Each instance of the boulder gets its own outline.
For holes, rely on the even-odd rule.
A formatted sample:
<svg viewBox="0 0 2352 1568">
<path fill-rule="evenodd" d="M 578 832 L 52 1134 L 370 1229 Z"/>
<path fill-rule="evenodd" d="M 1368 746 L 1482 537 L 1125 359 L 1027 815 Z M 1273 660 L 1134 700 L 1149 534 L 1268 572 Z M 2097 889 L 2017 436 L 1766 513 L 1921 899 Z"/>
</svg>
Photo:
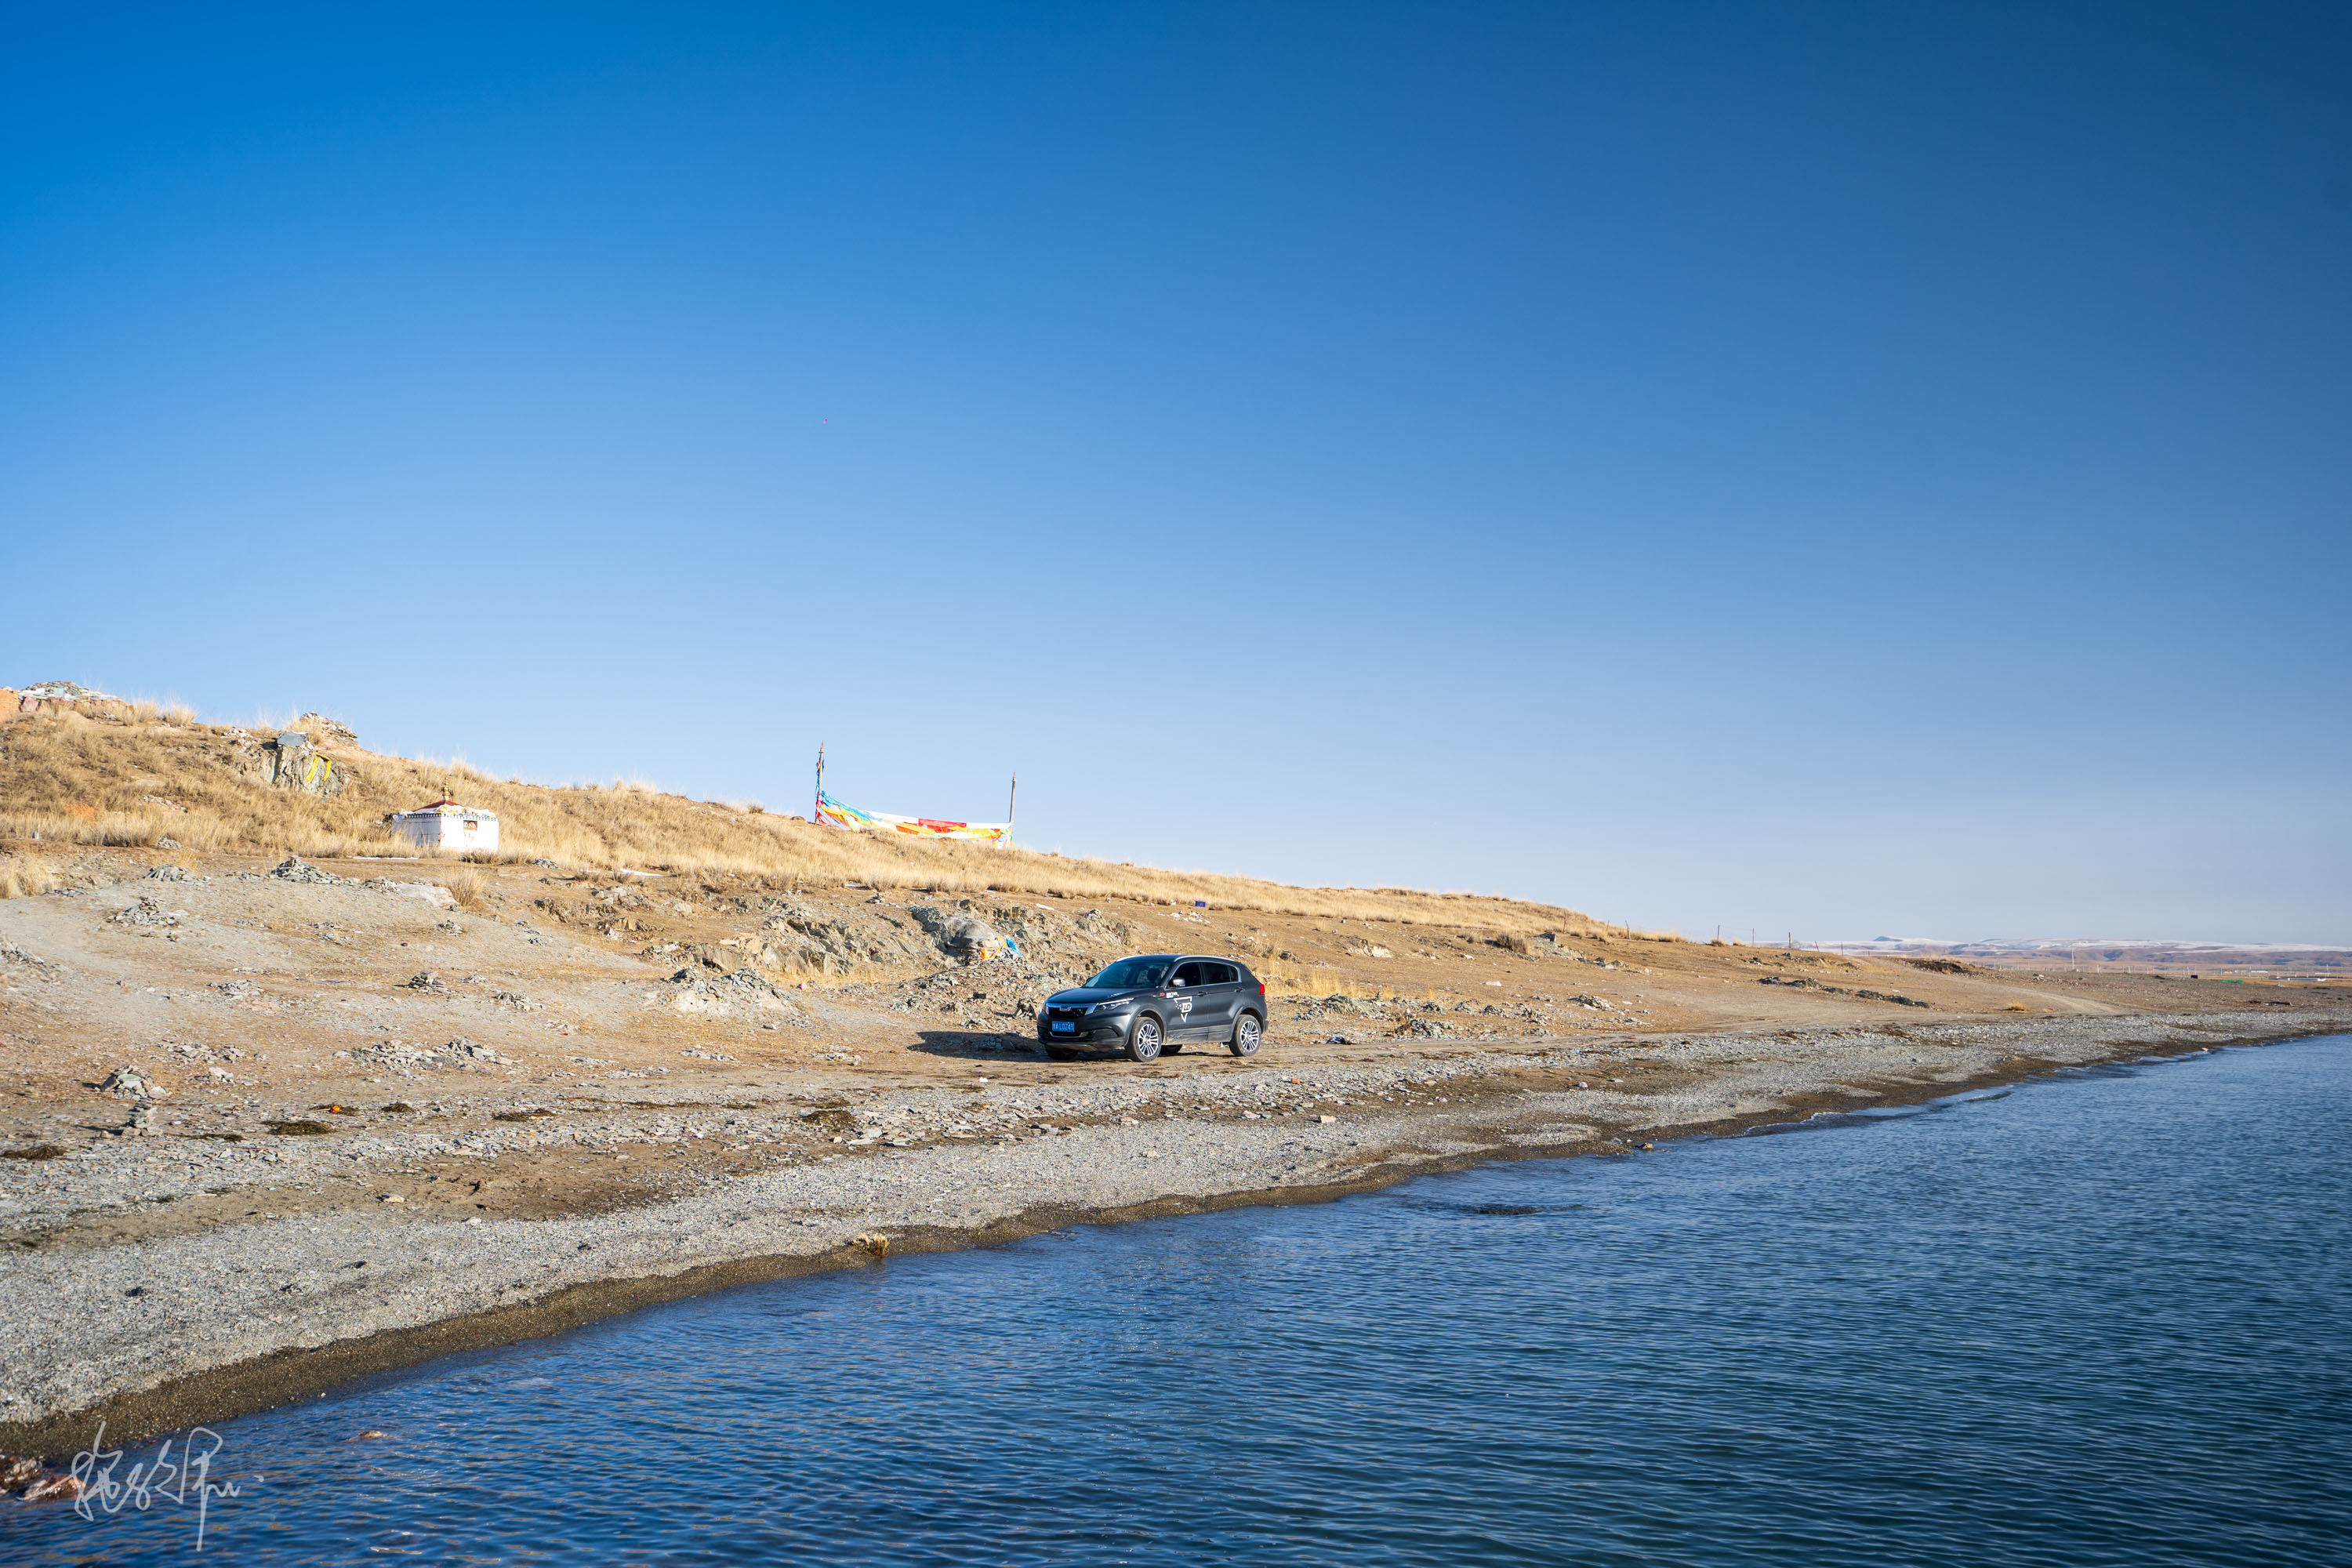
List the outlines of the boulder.
<svg viewBox="0 0 2352 1568">
<path fill-rule="evenodd" d="M 942 911 L 929 906 L 912 906 L 908 910 L 942 952 L 961 963 L 972 963 L 1017 955 L 1018 947 L 975 914 Z"/>
<path fill-rule="evenodd" d="M 295 790 L 324 798 L 341 793 L 347 782 L 343 771 L 312 745 L 307 733 L 292 731 L 281 732 L 255 750 L 247 768 L 250 774 L 269 787 Z"/>
<path fill-rule="evenodd" d="M 116 1068 L 99 1085 L 100 1091 L 113 1096 L 145 1100 L 159 1093 L 159 1087 L 136 1068 L 126 1065 Z"/>
</svg>

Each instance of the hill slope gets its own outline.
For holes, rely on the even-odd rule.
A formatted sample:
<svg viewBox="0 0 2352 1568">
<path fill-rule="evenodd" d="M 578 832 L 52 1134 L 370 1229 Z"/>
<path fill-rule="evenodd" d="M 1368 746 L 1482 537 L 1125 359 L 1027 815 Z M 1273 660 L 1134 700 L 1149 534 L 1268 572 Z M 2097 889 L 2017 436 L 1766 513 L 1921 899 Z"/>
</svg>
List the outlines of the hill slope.
<svg viewBox="0 0 2352 1568">
<path fill-rule="evenodd" d="M 266 783 L 271 733 L 164 716 L 143 705 L 106 702 L 0 719 L 0 835 L 21 855 L 36 843 L 153 847 L 167 841 L 197 852 L 305 855 L 311 859 L 415 853 L 387 838 L 383 819 L 449 793 L 500 816 L 502 862 L 550 860 L 567 869 L 724 872 L 821 885 L 1126 898 L 1315 916 L 1367 918 L 1520 931 L 1592 929 L 1596 922 L 1570 910 L 1514 900 L 1399 889 L 1311 889 L 1246 878 L 1160 869 L 1011 848 L 853 835 L 789 816 L 688 798 L 635 784 L 547 786 L 490 777 L 462 763 L 420 761 L 368 752 L 346 726 L 313 714 L 296 721 L 334 766 L 331 794 Z"/>
</svg>

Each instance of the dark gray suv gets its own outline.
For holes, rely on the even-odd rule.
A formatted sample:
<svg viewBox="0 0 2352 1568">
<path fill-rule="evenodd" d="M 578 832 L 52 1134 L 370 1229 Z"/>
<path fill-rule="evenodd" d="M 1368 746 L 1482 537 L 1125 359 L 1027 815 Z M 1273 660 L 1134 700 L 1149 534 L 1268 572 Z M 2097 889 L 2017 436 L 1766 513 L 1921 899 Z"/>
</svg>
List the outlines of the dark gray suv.
<svg viewBox="0 0 2352 1568">
<path fill-rule="evenodd" d="M 1177 954 L 1154 954 L 1125 958 L 1106 968 L 1085 985 L 1054 993 L 1038 1015 L 1038 1038 L 1045 1047 L 1102 1043 L 1117 1043 L 1137 1062 L 1149 1062 L 1189 1041 L 1223 1042 L 1235 1056 L 1254 1056 L 1262 1041 L 1267 1012 L 1265 987 L 1246 967 L 1228 959 Z"/>
</svg>

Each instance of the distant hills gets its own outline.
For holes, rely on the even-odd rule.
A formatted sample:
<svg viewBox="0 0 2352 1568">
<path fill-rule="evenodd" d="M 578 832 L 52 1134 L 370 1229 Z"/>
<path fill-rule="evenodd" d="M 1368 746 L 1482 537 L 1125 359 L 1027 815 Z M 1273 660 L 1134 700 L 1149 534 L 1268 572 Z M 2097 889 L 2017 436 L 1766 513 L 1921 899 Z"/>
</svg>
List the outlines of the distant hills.
<svg viewBox="0 0 2352 1568">
<path fill-rule="evenodd" d="M 1883 937 L 1867 940 L 1812 943 L 1820 949 L 1851 954 L 1893 957 L 1948 957 L 1990 965 L 2048 967 L 2076 964 L 2085 967 L 2201 971 L 2229 970 L 2326 976 L 2352 973 L 2352 949 L 2305 943 L 2240 943 L 2148 939 L 1986 939 L 1960 941 Z"/>
</svg>

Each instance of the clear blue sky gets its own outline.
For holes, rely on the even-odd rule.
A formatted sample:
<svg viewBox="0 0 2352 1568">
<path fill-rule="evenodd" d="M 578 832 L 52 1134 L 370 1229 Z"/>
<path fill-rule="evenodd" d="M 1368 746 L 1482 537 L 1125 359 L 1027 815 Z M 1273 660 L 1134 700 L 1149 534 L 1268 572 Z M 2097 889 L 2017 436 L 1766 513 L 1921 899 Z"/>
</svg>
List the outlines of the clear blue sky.
<svg viewBox="0 0 2352 1568">
<path fill-rule="evenodd" d="M 820 738 L 836 794 L 869 808 L 992 818 L 1017 768 L 1029 843 L 1167 865 L 1531 894 L 1638 923 L 1832 936 L 2090 934 L 2352 942 L 2347 595 L 2352 461 L 2352 12 L 2339 5 L 1277 5 L 9 7 L 0 28 L 0 682 L 61 677 L 189 700 L 212 718 L 319 706 L 383 749 L 447 754 L 545 781 L 625 774 L 802 811 Z"/>
</svg>

